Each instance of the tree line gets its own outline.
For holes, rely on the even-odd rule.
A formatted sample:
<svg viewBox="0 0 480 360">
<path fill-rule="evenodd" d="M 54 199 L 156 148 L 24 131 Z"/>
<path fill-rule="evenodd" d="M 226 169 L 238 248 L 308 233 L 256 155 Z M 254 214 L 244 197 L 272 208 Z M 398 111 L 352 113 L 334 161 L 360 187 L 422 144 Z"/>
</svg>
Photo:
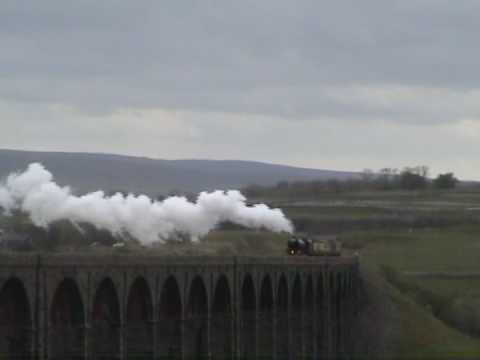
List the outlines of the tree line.
<svg viewBox="0 0 480 360">
<path fill-rule="evenodd" d="M 431 188 L 443 190 L 452 189 L 457 186 L 458 180 L 452 172 L 443 173 L 432 179 L 429 178 L 429 167 L 421 164 L 420 166 L 406 167 L 401 170 L 394 168 L 383 168 L 376 172 L 366 168 L 361 175 L 361 181 L 371 188 L 385 190 L 421 190 Z"/>
<path fill-rule="evenodd" d="M 447 190 L 454 189 L 459 182 L 453 172 L 442 173 L 433 178 L 429 178 L 429 167 L 422 165 L 420 166 L 406 167 L 400 170 L 395 168 L 383 168 L 378 171 L 366 169 L 356 177 L 342 180 L 337 179 L 301 181 L 281 181 L 272 186 L 249 185 L 243 191 L 247 197 L 276 196 L 292 196 L 296 197 L 320 195 L 326 193 L 334 193 L 373 190 L 425 190 L 430 189 Z"/>
</svg>

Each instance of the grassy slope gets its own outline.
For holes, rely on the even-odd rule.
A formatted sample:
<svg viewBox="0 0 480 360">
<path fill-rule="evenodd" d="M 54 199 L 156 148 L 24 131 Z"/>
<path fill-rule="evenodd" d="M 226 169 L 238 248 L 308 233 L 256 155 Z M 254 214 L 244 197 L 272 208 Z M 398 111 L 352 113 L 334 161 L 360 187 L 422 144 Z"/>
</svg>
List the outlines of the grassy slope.
<svg viewBox="0 0 480 360">
<path fill-rule="evenodd" d="M 480 249 L 478 239 L 480 227 L 470 226 L 444 229 L 425 229 L 412 232 L 407 230 L 391 231 L 362 231 L 343 235 L 342 239 L 348 244 L 365 245 L 364 249 L 360 251 L 362 262 L 367 266 L 374 268 L 381 265 L 387 265 L 398 271 L 480 271 Z M 395 340 L 395 357 L 402 359 L 418 358 L 451 359 L 480 359 L 480 339 L 471 337 L 447 325 L 435 317 L 428 306 L 422 306 L 413 300 L 413 294 L 402 292 L 390 286 L 385 286 L 397 312 L 402 332 Z M 419 287 L 431 290 L 442 296 L 477 296 L 480 292 L 480 280 L 443 280 L 423 278 L 413 280 Z"/>
<path fill-rule="evenodd" d="M 480 226 L 461 226 L 437 229 L 402 229 L 395 231 L 362 231 L 342 235 L 341 239 L 347 244 L 369 244 L 362 252 L 362 256 L 369 262 L 389 265 L 401 271 L 480 271 Z"/>
<path fill-rule="evenodd" d="M 399 359 L 480 359 L 480 341 L 465 335 L 460 332 L 449 327 L 435 317 L 427 310 L 421 307 L 409 298 L 408 295 L 402 294 L 395 289 L 389 289 L 390 296 L 398 314 L 401 332 L 399 337 L 394 340 L 394 358 Z"/>
<path fill-rule="evenodd" d="M 355 230 L 343 233 L 339 236 L 347 245 L 359 251 L 363 265 L 375 272 L 383 265 L 389 266 L 400 273 L 404 271 L 420 271 L 433 272 L 437 271 L 454 272 L 459 271 L 480 272 L 480 225 L 458 225 L 438 228 L 411 228 Z M 480 193 L 456 192 L 363 192 L 357 193 L 330 195 L 310 203 L 284 203 L 286 213 L 293 218 L 308 218 L 319 221 L 330 219 L 354 220 L 394 216 L 440 216 L 456 220 L 451 223 L 461 223 L 467 217 L 478 217 L 480 213 L 476 208 L 480 206 Z M 480 359 L 480 339 L 469 336 L 449 325 L 435 316 L 430 307 L 419 303 L 416 294 L 402 291 L 383 280 L 377 285 L 387 298 L 394 314 L 388 330 L 394 333 L 391 346 L 385 355 L 397 359 Z M 449 299 L 480 298 L 480 279 L 459 279 L 449 280 L 433 278 L 408 278 L 417 286 Z"/>
<path fill-rule="evenodd" d="M 452 279 L 438 278 L 412 278 L 412 281 L 419 286 L 429 290 L 436 294 L 443 295 L 450 297 L 461 297 L 480 298 L 480 277 L 475 276 L 471 278 L 456 278 Z"/>
</svg>

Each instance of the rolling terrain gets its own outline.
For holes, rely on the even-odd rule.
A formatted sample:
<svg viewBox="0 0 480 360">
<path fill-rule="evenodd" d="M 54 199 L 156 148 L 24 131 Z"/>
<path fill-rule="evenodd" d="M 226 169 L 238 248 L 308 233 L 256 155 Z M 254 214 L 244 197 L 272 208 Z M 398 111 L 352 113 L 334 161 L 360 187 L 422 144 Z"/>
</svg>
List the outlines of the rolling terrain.
<svg viewBox="0 0 480 360">
<path fill-rule="evenodd" d="M 264 185 L 272 185 L 284 180 L 290 181 L 299 180 L 326 179 L 343 179 L 356 176 L 356 173 L 315 169 L 301 168 L 250 161 L 228 160 L 167 160 L 107 154 L 82 153 L 43 152 L 8 150 L 0 150 L 0 179 L 12 172 L 24 170 L 29 163 L 40 162 L 53 173 L 59 184 L 71 186 L 77 193 L 82 193 L 101 189 L 107 191 L 123 191 L 137 193 L 142 193 L 152 196 L 165 195 L 172 191 L 187 192 L 197 192 L 205 190 L 226 189 L 237 189 L 251 184 Z"/>
<path fill-rule="evenodd" d="M 265 201 L 275 207 L 280 207 L 293 222 L 299 232 L 315 235 L 334 235 L 342 242 L 346 253 L 358 254 L 364 274 L 363 280 L 369 289 L 369 301 L 359 313 L 359 328 L 352 329 L 364 344 L 359 344 L 354 355 L 362 359 L 460 359 L 471 360 L 480 358 L 480 194 L 479 188 L 461 189 L 446 191 L 431 190 L 421 191 L 357 191 L 337 193 L 326 193 L 310 198 L 256 198 L 251 201 Z M 126 190 L 156 194 L 180 187 L 193 191 L 223 187 L 238 187 L 255 182 L 264 184 L 273 183 L 291 176 L 342 176 L 355 176 L 351 173 L 333 173 L 320 170 L 300 169 L 252 162 L 191 160 L 171 161 L 110 155 L 14 152 L 0 150 L 1 177 L 16 169 L 21 169 L 33 161 L 40 161 L 56 175 L 60 183 L 71 184 L 84 191 L 101 188 Z M 134 242 L 129 242 L 125 247 L 115 248 L 111 246 L 116 240 L 103 231 L 78 232 L 68 223 L 60 223 L 47 230 L 33 228 L 27 219 L 19 216 L 12 218 L 0 216 L 0 228 L 17 230 L 21 233 L 32 233 L 38 240 L 34 245 L 36 251 L 72 252 L 139 253 L 144 252 L 171 255 L 245 255 L 268 256 L 284 254 L 288 235 L 248 230 L 227 224 L 211 233 L 199 243 L 173 242 L 147 249 Z"/>
</svg>

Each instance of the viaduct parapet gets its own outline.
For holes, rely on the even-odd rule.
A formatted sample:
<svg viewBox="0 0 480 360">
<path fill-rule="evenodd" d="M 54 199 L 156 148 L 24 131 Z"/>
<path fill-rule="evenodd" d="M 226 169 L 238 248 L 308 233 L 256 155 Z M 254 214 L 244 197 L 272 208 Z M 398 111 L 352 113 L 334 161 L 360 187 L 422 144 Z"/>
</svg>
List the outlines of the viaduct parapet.
<svg viewBox="0 0 480 360">
<path fill-rule="evenodd" d="M 341 257 L 167 257 L 128 255 L 0 255 L 0 357 L 19 359 L 291 359 L 318 359 L 343 357 L 347 325 L 354 311 L 358 266 L 356 259 Z"/>
</svg>

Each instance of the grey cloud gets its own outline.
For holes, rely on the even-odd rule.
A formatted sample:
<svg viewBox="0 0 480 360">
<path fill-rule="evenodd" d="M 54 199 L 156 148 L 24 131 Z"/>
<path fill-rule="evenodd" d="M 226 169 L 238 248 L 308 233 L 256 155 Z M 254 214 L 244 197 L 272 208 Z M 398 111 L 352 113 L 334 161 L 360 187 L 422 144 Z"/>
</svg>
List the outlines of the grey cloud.
<svg viewBox="0 0 480 360">
<path fill-rule="evenodd" d="M 448 121 L 444 115 L 412 109 L 412 113 L 396 106 L 387 107 L 367 106 L 360 102 L 346 102 L 324 95 L 331 88 L 360 85 L 381 87 L 398 86 L 445 88 L 461 93 L 475 88 L 480 80 L 477 69 L 480 56 L 480 50 L 475 44 L 480 26 L 476 17 L 480 10 L 480 3 L 473 1 L 452 2 L 443 0 L 402 1 L 388 2 L 378 0 L 329 2 L 308 0 L 222 1 L 83 1 L 67 2 L 58 0 L 38 1 L 6 0 L 0 15 L 0 39 L 4 50 L 0 54 L 0 98 L 18 101 L 69 104 L 91 112 L 113 111 L 125 107 L 156 107 L 212 111 L 245 112 L 304 118 L 331 116 L 357 119 L 382 118 L 401 121 L 416 116 L 420 122 Z M 478 116 L 476 109 L 468 116 Z M 450 116 L 459 116 L 454 110 Z"/>
</svg>

